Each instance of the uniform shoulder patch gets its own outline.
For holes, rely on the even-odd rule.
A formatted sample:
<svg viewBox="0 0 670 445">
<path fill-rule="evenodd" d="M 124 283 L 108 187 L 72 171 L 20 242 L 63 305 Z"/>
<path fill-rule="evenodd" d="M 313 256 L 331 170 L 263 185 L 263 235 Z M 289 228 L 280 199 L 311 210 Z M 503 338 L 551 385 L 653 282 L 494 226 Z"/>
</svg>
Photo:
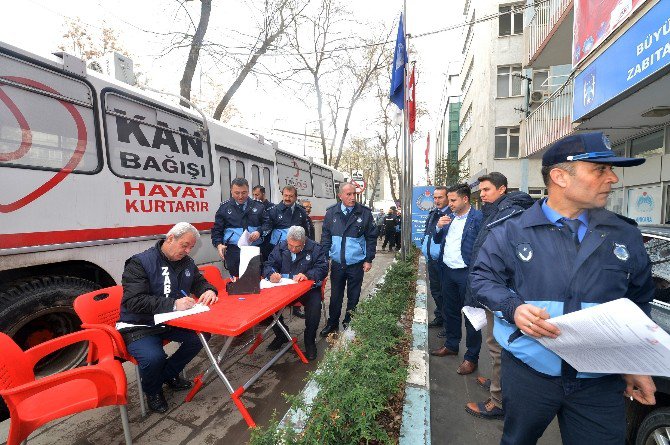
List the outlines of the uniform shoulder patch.
<svg viewBox="0 0 670 445">
<path fill-rule="evenodd" d="M 224 205 L 230 202 L 232 200 L 230 199 L 227 200 L 222 202 L 221 205 Z"/>
<path fill-rule="evenodd" d="M 638 225 L 636 221 L 635 220 L 624 216 L 616 213 L 614 214 L 620 219 L 631 225 L 636 226 Z"/>
</svg>

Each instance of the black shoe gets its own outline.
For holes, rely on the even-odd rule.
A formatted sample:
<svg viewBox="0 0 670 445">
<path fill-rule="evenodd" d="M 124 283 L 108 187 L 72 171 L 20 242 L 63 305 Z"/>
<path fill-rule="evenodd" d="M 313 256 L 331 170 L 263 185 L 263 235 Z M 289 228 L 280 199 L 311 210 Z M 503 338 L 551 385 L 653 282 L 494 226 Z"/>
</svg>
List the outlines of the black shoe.
<svg viewBox="0 0 670 445">
<path fill-rule="evenodd" d="M 348 327 L 350 323 L 349 319 L 342 322 L 343 331 L 344 329 L 345 331 Z"/>
<path fill-rule="evenodd" d="M 316 359 L 317 355 L 317 348 L 315 344 L 310 343 L 306 343 L 305 346 L 306 351 L 305 353 L 305 357 L 310 361 L 312 361 Z"/>
<path fill-rule="evenodd" d="M 303 319 L 305 318 L 305 314 L 303 310 L 299 307 L 295 306 L 297 307 L 293 307 L 292 312 L 293 315 L 299 318 Z"/>
<path fill-rule="evenodd" d="M 428 326 L 430 328 L 438 327 L 442 327 L 443 325 L 443 321 L 439 319 L 435 318 L 437 319 L 433 319 L 430 323 L 429 321 Z"/>
<path fill-rule="evenodd" d="M 159 393 L 151 395 L 146 393 L 147 404 L 150 410 L 159 413 L 166 413 L 168 410 L 168 404 L 161 390 Z"/>
<path fill-rule="evenodd" d="M 169 379 L 165 382 L 169 387 L 176 391 L 179 391 L 189 389 L 192 387 L 192 382 L 184 379 L 179 376 Z"/>
<path fill-rule="evenodd" d="M 330 333 L 337 332 L 339 331 L 339 327 L 336 325 L 326 325 L 320 332 L 320 336 L 323 337 L 327 337 Z"/>
<path fill-rule="evenodd" d="M 267 349 L 271 351 L 275 351 L 279 350 L 282 346 L 284 344 L 289 341 L 288 340 L 283 334 L 279 336 L 275 336 L 275 337 L 272 342 L 268 345 Z"/>
</svg>

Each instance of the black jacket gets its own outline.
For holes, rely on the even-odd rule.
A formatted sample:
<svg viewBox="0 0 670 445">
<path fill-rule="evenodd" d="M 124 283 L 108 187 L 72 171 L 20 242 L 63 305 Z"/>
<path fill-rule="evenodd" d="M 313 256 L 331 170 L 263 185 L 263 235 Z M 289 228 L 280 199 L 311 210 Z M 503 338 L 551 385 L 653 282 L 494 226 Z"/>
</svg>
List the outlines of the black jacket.
<svg viewBox="0 0 670 445">
<path fill-rule="evenodd" d="M 492 228 L 511 218 L 514 218 L 533 205 L 534 201 L 527 193 L 521 192 L 511 192 L 502 196 L 493 203 L 486 204 L 482 207 L 482 211 L 484 219 L 479 232 L 475 240 L 472 253 L 472 260 L 470 264 L 470 273 L 477 258 L 479 251 L 484 243 L 489 233 Z M 466 289 L 465 305 L 475 307 L 479 306 L 471 289 L 470 284 L 470 279 Z"/>
<path fill-rule="evenodd" d="M 122 277 L 123 293 L 121 305 L 121 311 L 120 322 L 136 325 L 147 326 L 154 326 L 153 315 L 172 311 L 176 300 L 182 297 L 181 290 L 198 297 L 207 290 L 218 291 L 202 275 L 189 255 L 178 261 L 170 261 L 162 254 L 161 247 L 164 241 L 160 240 L 153 248 L 127 259 Z M 170 292 L 166 294 L 156 294 L 151 288 L 155 286 L 157 280 L 164 280 L 160 270 L 156 273 L 160 276 L 153 276 L 153 282 L 142 262 L 142 256 L 155 259 L 160 265 L 170 271 Z"/>
</svg>

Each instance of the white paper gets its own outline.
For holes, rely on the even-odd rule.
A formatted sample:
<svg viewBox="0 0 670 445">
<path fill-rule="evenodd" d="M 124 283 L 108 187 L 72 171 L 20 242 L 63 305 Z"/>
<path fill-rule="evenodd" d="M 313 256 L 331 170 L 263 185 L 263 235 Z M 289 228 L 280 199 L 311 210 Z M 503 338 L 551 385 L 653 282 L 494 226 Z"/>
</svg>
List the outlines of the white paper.
<svg viewBox="0 0 670 445">
<path fill-rule="evenodd" d="M 266 279 L 261 280 L 260 284 L 260 288 L 263 289 L 273 288 L 274 287 L 287 285 L 296 283 L 297 282 L 289 278 L 281 278 L 281 280 L 277 283 L 273 283 Z"/>
<path fill-rule="evenodd" d="M 202 304 L 195 304 L 192 308 L 187 310 L 175 311 L 164 313 L 154 315 L 154 321 L 156 325 L 161 324 L 173 319 L 180 318 L 186 316 L 200 313 L 205 312 L 210 310 L 209 306 Z"/>
<path fill-rule="evenodd" d="M 237 243 L 238 247 L 249 246 L 251 245 L 251 241 L 250 243 L 249 238 L 250 235 L 248 231 L 244 230 Z"/>
<path fill-rule="evenodd" d="M 548 321 L 560 328 L 561 334 L 555 339 L 544 337 L 538 340 L 543 345 L 557 354 L 580 372 L 613 373 L 664 376 L 670 377 L 670 335 L 656 324 L 635 304 L 628 299 L 620 299 L 550 319 Z"/>
<path fill-rule="evenodd" d="M 486 312 L 484 309 L 467 306 L 464 306 L 462 311 L 473 326 L 478 332 L 480 330 L 487 325 Z"/>
<path fill-rule="evenodd" d="M 245 272 L 251 259 L 256 256 L 260 256 L 260 247 L 256 246 L 241 246 L 240 249 L 240 259 L 239 276 L 243 276 Z"/>
</svg>

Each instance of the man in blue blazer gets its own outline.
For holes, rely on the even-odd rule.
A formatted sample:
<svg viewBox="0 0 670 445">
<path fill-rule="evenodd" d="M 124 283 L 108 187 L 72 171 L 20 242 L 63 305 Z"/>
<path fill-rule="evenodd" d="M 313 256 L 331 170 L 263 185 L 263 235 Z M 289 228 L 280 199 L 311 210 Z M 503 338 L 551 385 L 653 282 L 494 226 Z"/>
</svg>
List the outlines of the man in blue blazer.
<svg viewBox="0 0 670 445">
<path fill-rule="evenodd" d="M 447 195 L 451 214 L 440 217 L 436 224 L 437 228 L 434 233 L 434 242 L 440 244 L 440 256 L 442 260 L 439 265 L 443 315 L 445 325 L 446 337 L 444 347 L 431 351 L 431 355 L 442 357 L 453 355 L 457 355 L 462 336 L 462 318 L 461 311 L 463 307 L 466 291 L 469 266 L 472 260 L 472 254 L 474 243 L 479 232 L 483 216 L 481 212 L 471 207 L 470 202 L 471 190 L 467 184 L 459 184 L 448 188 Z M 463 375 L 472 373 L 476 370 L 482 341 L 481 333 L 475 329 L 466 317 L 466 344 L 467 350 L 464 356 L 464 360 L 457 370 L 457 373 Z"/>
</svg>

